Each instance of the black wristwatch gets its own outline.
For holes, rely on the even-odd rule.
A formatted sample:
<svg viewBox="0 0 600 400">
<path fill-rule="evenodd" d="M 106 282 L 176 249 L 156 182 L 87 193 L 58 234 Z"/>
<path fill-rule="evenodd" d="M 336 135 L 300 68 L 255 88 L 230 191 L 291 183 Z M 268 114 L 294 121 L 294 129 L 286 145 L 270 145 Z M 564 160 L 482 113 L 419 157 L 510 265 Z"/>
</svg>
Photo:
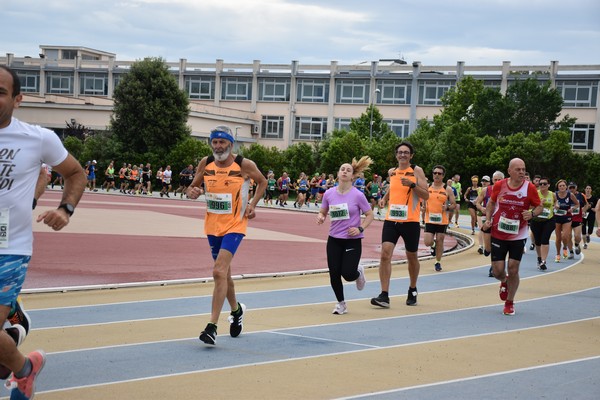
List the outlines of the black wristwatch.
<svg viewBox="0 0 600 400">
<path fill-rule="evenodd" d="M 361 226 L 359 226 L 358 229 L 362 234 L 364 232 L 364 228 Z"/>
<path fill-rule="evenodd" d="M 71 216 L 72 216 L 74 212 L 75 208 L 74 206 L 68 203 L 63 203 L 59 205 L 57 209 L 64 209 L 70 217 Z"/>
<path fill-rule="evenodd" d="M 414 182 L 410 184 L 410 188 L 413 189 L 417 186 L 416 183 L 414 183 Z"/>
</svg>

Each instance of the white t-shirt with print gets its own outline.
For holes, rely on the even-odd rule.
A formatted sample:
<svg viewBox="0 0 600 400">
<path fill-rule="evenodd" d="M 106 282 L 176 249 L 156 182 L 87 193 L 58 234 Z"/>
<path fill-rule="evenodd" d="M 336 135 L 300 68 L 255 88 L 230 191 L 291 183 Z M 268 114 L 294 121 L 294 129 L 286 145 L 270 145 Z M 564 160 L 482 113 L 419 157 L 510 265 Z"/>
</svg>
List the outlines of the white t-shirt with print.
<svg viewBox="0 0 600 400">
<path fill-rule="evenodd" d="M 68 153 L 58 137 L 53 131 L 23 122 L 13 117 L 9 126 L 0 130 L 0 254 L 21 255 L 31 255 L 33 238 L 32 229 L 32 204 L 36 184 L 43 162 L 53 167 L 59 164 L 67 158 Z"/>
</svg>

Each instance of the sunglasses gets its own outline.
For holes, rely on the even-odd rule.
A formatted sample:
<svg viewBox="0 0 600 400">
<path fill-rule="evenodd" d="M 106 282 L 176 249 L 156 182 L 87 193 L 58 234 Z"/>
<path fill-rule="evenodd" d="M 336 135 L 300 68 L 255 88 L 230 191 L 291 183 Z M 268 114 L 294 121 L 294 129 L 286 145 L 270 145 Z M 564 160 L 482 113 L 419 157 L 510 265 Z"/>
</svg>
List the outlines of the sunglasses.
<svg viewBox="0 0 600 400">
<path fill-rule="evenodd" d="M 434 170 L 433 175 L 443 175 L 443 172 L 435 172 Z"/>
<path fill-rule="evenodd" d="M 397 151 L 396 154 L 401 155 L 407 155 L 411 154 L 410 151 Z"/>
<path fill-rule="evenodd" d="M 543 185 L 546 186 L 550 184 L 547 182 L 540 182 L 539 185 Z"/>
</svg>

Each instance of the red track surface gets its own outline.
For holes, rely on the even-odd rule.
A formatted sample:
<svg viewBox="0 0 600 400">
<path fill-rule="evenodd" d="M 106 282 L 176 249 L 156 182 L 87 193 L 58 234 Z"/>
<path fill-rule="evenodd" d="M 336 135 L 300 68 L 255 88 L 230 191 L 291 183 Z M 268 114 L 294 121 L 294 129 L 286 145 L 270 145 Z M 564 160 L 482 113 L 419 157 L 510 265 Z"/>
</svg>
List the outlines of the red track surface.
<svg viewBox="0 0 600 400">
<path fill-rule="evenodd" d="M 172 224 L 181 224 L 181 216 L 189 219 L 189 224 L 201 233 L 200 222 L 205 212 L 204 203 L 163 198 L 133 197 L 122 195 L 91 194 L 86 192 L 73 218 L 85 218 L 85 227 L 89 226 L 89 233 L 45 232 L 35 232 L 34 252 L 24 287 L 26 289 L 124 283 L 212 277 L 212 260 L 206 238 L 165 236 L 161 233 L 169 224 L 156 224 L 143 220 L 148 214 L 141 211 L 177 216 Z M 232 275 L 288 272 L 321 269 L 326 269 L 325 246 L 329 225 L 316 226 L 315 214 L 274 208 L 259 208 L 255 219 L 250 222 L 250 227 L 271 231 L 263 237 L 246 238 L 235 255 L 232 267 Z M 107 210 L 124 210 L 134 216 L 140 212 L 140 224 L 150 224 L 145 235 L 132 235 L 124 232 L 127 225 L 118 221 L 112 222 L 110 234 L 94 232 L 94 225 L 108 214 Z M 379 260 L 381 221 L 375 221 L 366 231 L 363 243 L 363 262 Z M 46 192 L 39 204 L 43 206 L 54 207 L 60 202 L 60 192 Z M 395 259 L 404 258 L 401 239 L 396 250 Z M 299 236 L 298 240 L 277 240 L 286 233 Z M 456 239 L 447 236 L 445 248 L 456 246 Z M 420 245 L 420 255 L 428 255 L 428 249 Z M 86 208 L 91 208 L 83 217 L 81 210 Z M 169 230 L 178 229 L 178 225 L 168 226 Z M 36 210 L 33 215 L 38 215 L 41 211 Z"/>
</svg>

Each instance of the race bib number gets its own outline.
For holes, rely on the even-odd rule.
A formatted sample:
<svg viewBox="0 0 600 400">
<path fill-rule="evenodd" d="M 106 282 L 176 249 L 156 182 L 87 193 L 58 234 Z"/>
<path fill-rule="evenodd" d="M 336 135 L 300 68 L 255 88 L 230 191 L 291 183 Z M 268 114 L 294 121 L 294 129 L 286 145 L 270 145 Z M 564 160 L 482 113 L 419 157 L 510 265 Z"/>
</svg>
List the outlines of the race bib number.
<svg viewBox="0 0 600 400">
<path fill-rule="evenodd" d="M 442 221 L 442 213 L 430 213 L 429 216 L 429 221 L 432 223 L 441 223 Z"/>
<path fill-rule="evenodd" d="M 348 204 L 346 203 L 341 203 L 343 204 L 331 205 L 329 209 L 329 214 L 331 221 L 345 220 L 349 219 L 349 211 Z"/>
<path fill-rule="evenodd" d="M 559 216 L 563 216 L 567 215 L 567 210 L 562 209 L 558 209 L 555 211 L 555 215 Z"/>
<path fill-rule="evenodd" d="M 573 215 L 579 214 L 580 210 L 580 207 L 573 207 L 572 210 L 572 214 L 575 214 Z"/>
<path fill-rule="evenodd" d="M 538 218 L 547 219 L 549 218 L 551 210 L 548 208 L 543 208 L 542 214 L 538 215 Z"/>
<path fill-rule="evenodd" d="M 8 248 L 9 232 L 9 217 L 10 213 L 8 208 L 0 209 L 0 248 Z"/>
<path fill-rule="evenodd" d="M 396 220 L 403 221 L 408 219 L 408 206 L 406 205 L 391 204 L 389 208 L 389 218 L 393 220 Z"/>
<path fill-rule="evenodd" d="M 228 193 L 206 193 L 207 211 L 214 214 L 232 214 L 232 194 Z"/>
<path fill-rule="evenodd" d="M 498 226 L 498 230 L 501 232 L 513 235 L 518 233 L 520 224 L 520 221 L 518 220 L 511 219 L 504 217 L 501 216 L 499 220 Z"/>
</svg>

